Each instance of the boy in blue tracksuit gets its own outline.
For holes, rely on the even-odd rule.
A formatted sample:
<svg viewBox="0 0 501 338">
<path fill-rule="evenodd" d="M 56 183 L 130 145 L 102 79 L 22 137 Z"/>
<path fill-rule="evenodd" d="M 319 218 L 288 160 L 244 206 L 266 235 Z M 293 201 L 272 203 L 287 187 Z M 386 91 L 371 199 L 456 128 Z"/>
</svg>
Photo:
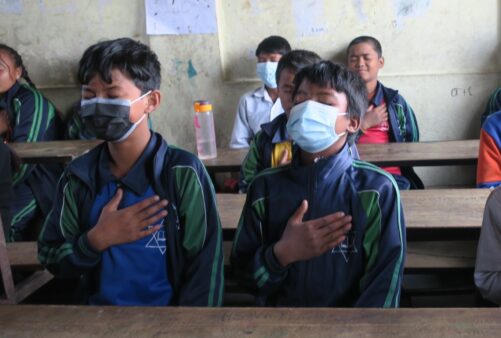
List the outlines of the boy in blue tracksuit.
<svg viewBox="0 0 501 338">
<path fill-rule="evenodd" d="M 289 114 L 293 104 L 292 99 L 292 93 L 294 86 L 294 78 L 296 73 L 305 66 L 319 62 L 321 59 L 316 53 L 305 50 L 293 50 L 282 57 L 278 63 L 276 74 L 276 80 L 278 92 L 278 96 L 285 111 L 270 122 L 261 125 L 261 129 L 254 137 L 251 143 L 249 151 L 242 164 L 240 173 L 239 188 L 241 192 L 245 193 L 250 182 L 259 172 L 267 168 L 274 167 L 290 162 L 292 155 L 292 146 L 286 131 L 286 125 Z"/>
<path fill-rule="evenodd" d="M 336 306 L 397 307 L 405 257 L 405 228 L 398 188 L 391 175 L 377 167 L 355 159 L 349 154 L 348 143 L 352 142 L 367 106 L 367 95 L 363 81 L 343 66 L 326 60 L 301 70 L 295 77 L 294 103 L 287 126 L 288 133 L 299 148 L 290 165 L 266 170 L 257 175 L 249 187 L 247 198 L 232 248 L 231 263 L 235 274 L 243 284 L 253 290 L 258 304 L 274 306 Z"/>
<path fill-rule="evenodd" d="M 369 102 L 369 106 L 360 127 L 361 132 L 357 140 L 358 144 L 386 143 L 395 142 L 419 142 L 419 132 L 417 122 L 412 108 L 397 91 L 384 86 L 378 79 L 379 70 L 384 67 L 384 61 L 381 44 L 378 40 L 370 36 L 361 36 L 352 40 L 347 49 L 347 64 L 348 68 L 359 74 L 366 84 Z M 401 189 L 423 189 L 424 185 L 412 167 L 383 167 L 386 171 L 392 174 Z"/>
<path fill-rule="evenodd" d="M 59 138 L 59 125 L 55 107 L 41 92 L 37 90 L 30 78 L 21 57 L 17 51 L 6 45 L 0 43 L 0 105 L 6 112 L 5 118 L 0 121 L 0 130 L 6 143 L 51 141 Z M 21 165 L 17 171 L 12 173 L 12 185 L 13 193 L 10 202 L 10 209 L 12 216 L 10 234 L 6 237 L 11 241 L 29 240 L 31 233 L 35 232 L 36 221 L 46 216 L 53 202 L 53 187 L 56 185 L 63 168 L 58 164 L 26 164 Z M 26 83 L 20 83 L 21 78 Z"/>
<path fill-rule="evenodd" d="M 97 43 L 86 50 L 79 64 L 79 79 L 82 84 L 81 118 L 87 130 L 106 142 L 69 164 L 58 185 L 56 201 L 39 237 L 39 259 L 51 272 L 62 277 L 80 277 L 85 303 L 101 305 L 170 305 L 219 306 L 222 300 L 223 279 L 222 232 L 211 181 L 201 162 L 192 154 L 168 145 L 159 134 L 150 131 L 146 117 L 160 105 L 160 64 L 155 54 L 146 45 L 126 38 Z"/>
</svg>

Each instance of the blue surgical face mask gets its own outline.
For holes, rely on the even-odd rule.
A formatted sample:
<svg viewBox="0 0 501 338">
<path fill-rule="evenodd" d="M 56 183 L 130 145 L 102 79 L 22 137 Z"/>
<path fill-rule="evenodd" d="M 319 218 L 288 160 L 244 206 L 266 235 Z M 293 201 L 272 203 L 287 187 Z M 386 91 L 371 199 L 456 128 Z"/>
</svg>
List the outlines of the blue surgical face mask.
<svg viewBox="0 0 501 338">
<path fill-rule="evenodd" d="M 81 106 L 80 115 L 85 127 L 88 131 L 99 139 L 115 143 L 121 142 L 131 135 L 132 133 L 144 119 L 146 115 L 145 113 L 136 123 L 132 123 L 129 118 L 130 116 L 130 109 L 133 104 L 151 93 L 151 91 L 149 91 L 133 101 L 125 99 L 113 99 L 97 97 L 90 99 L 81 99 Z"/>
<path fill-rule="evenodd" d="M 287 125 L 287 131 L 292 140 L 296 142 L 300 148 L 310 153 L 317 153 L 326 149 L 335 143 L 342 136 L 347 132 L 337 134 L 335 130 L 336 120 L 339 115 L 346 115 L 346 113 L 340 113 L 336 107 L 326 105 L 312 100 L 308 100 L 294 106 L 291 110 Z"/>
<path fill-rule="evenodd" d="M 258 62 L 256 68 L 256 72 L 258 76 L 261 80 L 268 88 L 272 88 L 273 89 L 277 88 L 276 77 L 276 73 L 278 62 Z"/>
</svg>

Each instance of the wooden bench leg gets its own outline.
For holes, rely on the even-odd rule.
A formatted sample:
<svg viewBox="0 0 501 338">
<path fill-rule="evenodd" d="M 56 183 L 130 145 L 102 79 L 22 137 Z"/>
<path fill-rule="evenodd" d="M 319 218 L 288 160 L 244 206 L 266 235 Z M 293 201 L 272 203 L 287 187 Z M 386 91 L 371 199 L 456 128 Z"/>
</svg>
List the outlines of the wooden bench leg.
<svg viewBox="0 0 501 338">
<path fill-rule="evenodd" d="M 0 271 L 5 293 L 5 298 L 0 300 L 0 304 L 16 304 L 20 302 L 44 285 L 54 277 L 47 270 L 37 271 L 16 285 L 14 283 L 11 266 L 8 255 L 1 217 L 0 214 Z"/>
</svg>

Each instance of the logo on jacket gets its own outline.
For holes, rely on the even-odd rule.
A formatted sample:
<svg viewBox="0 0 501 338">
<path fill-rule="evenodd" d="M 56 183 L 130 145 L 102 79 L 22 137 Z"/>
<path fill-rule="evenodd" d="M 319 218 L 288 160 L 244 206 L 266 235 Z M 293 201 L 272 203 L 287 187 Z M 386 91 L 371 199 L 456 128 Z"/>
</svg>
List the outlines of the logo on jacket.
<svg viewBox="0 0 501 338">
<path fill-rule="evenodd" d="M 341 254 L 346 262 L 347 264 L 352 253 L 358 253 L 358 251 L 355 244 L 356 232 L 354 231 L 350 231 L 347 235 L 344 241 L 334 248 L 331 251 L 332 254 Z"/>
<path fill-rule="evenodd" d="M 151 235 L 151 239 L 146 243 L 145 248 L 152 249 L 158 249 L 162 255 L 164 255 L 166 251 L 166 244 L 165 231 L 163 227 L 155 232 Z M 163 224 L 163 218 L 161 222 L 160 224 Z M 149 228 L 153 226 L 148 226 L 148 228 Z"/>
</svg>

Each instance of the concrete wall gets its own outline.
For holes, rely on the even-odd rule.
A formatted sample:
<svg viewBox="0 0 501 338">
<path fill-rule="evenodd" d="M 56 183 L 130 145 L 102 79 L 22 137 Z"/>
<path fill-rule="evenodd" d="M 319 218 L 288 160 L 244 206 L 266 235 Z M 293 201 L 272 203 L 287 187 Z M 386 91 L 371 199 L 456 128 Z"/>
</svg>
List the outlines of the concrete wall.
<svg viewBox="0 0 501 338">
<path fill-rule="evenodd" d="M 500 41 L 500 0 L 413 0 L 351 0 L 216 0 L 219 33 L 210 35 L 146 36 L 144 0 L 0 0 L 0 41 L 11 45 L 20 52 L 35 83 L 63 110 L 79 97 L 79 88 L 75 80 L 76 63 L 87 46 L 100 40 L 128 36 L 146 42 L 158 54 L 163 67 L 162 91 L 165 98 L 161 107 L 153 116 L 155 127 L 169 142 L 194 151 L 194 134 L 192 124 L 192 101 L 206 97 L 213 101 L 216 119 L 218 146 L 227 146 L 230 137 L 236 105 L 241 94 L 260 85 L 254 74 L 254 49 L 262 38 L 275 33 L 286 37 L 294 48 L 312 49 L 325 58 L 343 61 L 346 45 L 353 37 L 363 34 L 375 35 L 382 42 L 386 65 L 381 74 L 381 80 L 390 87 L 397 88 L 413 107 L 416 113 L 423 141 L 477 138 L 479 134 L 479 120 L 488 96 L 501 82 L 501 58 L 497 57 Z M 462 184 L 473 183 L 474 167 L 448 168 L 418 168 L 427 185 Z"/>
</svg>

